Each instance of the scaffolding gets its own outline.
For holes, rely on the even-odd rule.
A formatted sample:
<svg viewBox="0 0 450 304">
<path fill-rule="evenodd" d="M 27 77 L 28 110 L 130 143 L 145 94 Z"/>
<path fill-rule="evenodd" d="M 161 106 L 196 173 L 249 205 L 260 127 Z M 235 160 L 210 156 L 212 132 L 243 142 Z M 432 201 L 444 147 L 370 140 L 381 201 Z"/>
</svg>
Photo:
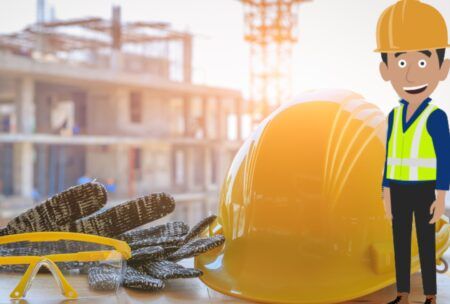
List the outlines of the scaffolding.
<svg viewBox="0 0 450 304">
<path fill-rule="evenodd" d="M 84 66 L 102 68 L 109 68 L 137 73 L 150 73 L 177 81 L 191 82 L 192 43 L 193 35 L 188 32 L 182 32 L 172 29 L 169 23 L 163 22 L 121 22 L 121 10 L 119 6 L 113 6 L 111 20 L 94 17 L 66 20 L 44 21 L 35 23 L 16 33 L 0 35 L 0 48 L 18 55 L 29 57 L 46 62 L 64 62 Z"/>
</svg>

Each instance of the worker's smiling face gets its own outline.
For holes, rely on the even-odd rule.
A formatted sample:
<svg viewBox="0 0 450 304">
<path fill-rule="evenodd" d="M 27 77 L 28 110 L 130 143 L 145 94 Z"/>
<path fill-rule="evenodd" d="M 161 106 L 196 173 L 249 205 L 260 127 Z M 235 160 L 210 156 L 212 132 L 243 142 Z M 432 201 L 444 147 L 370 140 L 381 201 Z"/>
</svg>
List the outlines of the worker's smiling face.
<svg viewBox="0 0 450 304">
<path fill-rule="evenodd" d="M 444 80 L 447 76 L 450 66 L 448 58 L 440 66 L 438 56 L 436 50 L 425 50 L 423 51 L 415 51 L 395 53 L 387 53 L 387 65 L 383 62 L 380 63 L 380 73 L 385 81 L 390 81 L 393 87 L 399 96 L 409 102 L 419 103 L 431 95 L 440 81 Z"/>
</svg>

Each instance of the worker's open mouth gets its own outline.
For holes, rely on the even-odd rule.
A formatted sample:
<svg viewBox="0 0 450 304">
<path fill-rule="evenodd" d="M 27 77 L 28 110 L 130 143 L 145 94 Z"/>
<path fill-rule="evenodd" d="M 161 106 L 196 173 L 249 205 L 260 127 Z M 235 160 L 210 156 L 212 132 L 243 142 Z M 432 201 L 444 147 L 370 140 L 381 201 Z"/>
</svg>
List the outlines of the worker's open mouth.
<svg viewBox="0 0 450 304">
<path fill-rule="evenodd" d="M 405 87 L 403 88 L 406 93 L 413 94 L 418 94 L 423 92 L 427 88 L 428 84 L 424 84 L 424 85 L 413 87 Z"/>
</svg>

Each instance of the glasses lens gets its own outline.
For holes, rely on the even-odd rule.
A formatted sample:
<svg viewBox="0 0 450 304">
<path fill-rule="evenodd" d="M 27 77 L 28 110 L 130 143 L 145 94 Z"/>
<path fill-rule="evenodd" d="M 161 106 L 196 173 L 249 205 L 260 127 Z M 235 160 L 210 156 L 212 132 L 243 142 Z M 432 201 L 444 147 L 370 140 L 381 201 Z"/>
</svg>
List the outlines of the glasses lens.
<svg viewBox="0 0 450 304">
<path fill-rule="evenodd" d="M 7 265 L 0 265 L 0 303 L 10 303 L 10 295 L 16 287 L 20 281 L 23 276 L 29 265 L 27 264 L 11 264 Z M 18 247 L 14 248 L 10 246 L 6 247 L 4 245 L 0 245 L 0 256 L 8 257 L 9 256 L 13 256 L 17 254 L 17 252 L 23 250 Z M 19 262 L 20 260 L 16 261 Z"/>
<path fill-rule="evenodd" d="M 95 303 L 114 303 L 120 293 L 119 289 L 125 262 L 120 254 L 113 247 L 86 242 L 63 240 L 65 241 L 39 242 L 21 242 L 2 245 L 6 254 L 2 252 L 2 256 L 16 256 L 21 257 L 25 260 L 33 256 L 40 262 L 32 280 L 32 284 L 25 297 L 29 303 L 58 299 L 77 296 L 79 300 L 95 299 Z M 1 297 L 9 296 L 24 275 L 28 265 L 18 264 L 20 265 L 4 265 L 0 267 L 1 282 L 8 281 L 7 286 L 0 284 Z M 38 259 L 44 256 L 48 259 Z"/>
</svg>

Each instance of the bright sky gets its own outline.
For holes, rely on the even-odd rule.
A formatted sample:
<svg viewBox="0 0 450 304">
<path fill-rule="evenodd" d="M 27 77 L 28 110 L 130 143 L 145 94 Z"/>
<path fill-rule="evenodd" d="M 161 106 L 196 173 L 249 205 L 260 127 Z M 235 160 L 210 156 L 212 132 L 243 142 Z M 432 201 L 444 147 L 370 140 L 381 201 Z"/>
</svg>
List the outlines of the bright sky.
<svg viewBox="0 0 450 304">
<path fill-rule="evenodd" d="M 316 88 L 335 88 L 350 89 L 363 95 L 368 100 L 376 104 L 386 113 L 397 104 L 398 99 L 390 84 L 384 82 L 378 74 L 379 55 L 373 52 L 375 45 L 375 32 L 377 19 L 385 7 L 396 2 L 392 0 L 314 0 L 301 6 L 299 21 L 299 42 L 294 51 L 294 93 Z M 195 81 L 207 84 L 235 88 L 243 91 L 246 97 L 248 89 L 248 48 L 243 38 L 243 11 L 241 3 L 236 0 L 114 0 L 48 0 L 49 4 L 55 7 L 56 17 L 61 19 L 88 16 L 98 16 L 109 18 L 112 4 L 121 4 L 123 20 L 169 21 L 177 29 L 187 29 L 199 35 L 194 44 Z M 18 0 L 10 1 L 2 0 L 0 4 L 0 32 L 9 32 L 19 30 L 35 20 L 36 0 Z M 436 103 L 450 114 L 450 77 L 446 82 L 442 83 L 432 97 Z M 439 9 L 450 25 L 450 1 L 423 0 Z"/>
</svg>

